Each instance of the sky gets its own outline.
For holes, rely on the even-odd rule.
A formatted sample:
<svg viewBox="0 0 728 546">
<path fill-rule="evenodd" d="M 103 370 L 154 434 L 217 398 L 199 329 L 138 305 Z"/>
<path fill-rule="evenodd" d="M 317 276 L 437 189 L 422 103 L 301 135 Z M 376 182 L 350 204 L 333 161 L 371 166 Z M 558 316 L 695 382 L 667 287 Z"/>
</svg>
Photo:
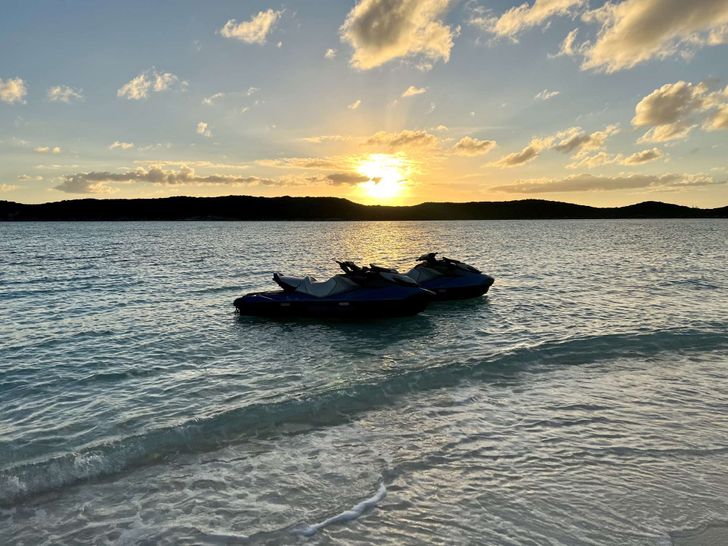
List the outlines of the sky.
<svg viewBox="0 0 728 546">
<path fill-rule="evenodd" d="M 429 201 L 495 201 L 536 198 L 612 207 L 654 199 L 698 207 L 728 206 L 728 0 L 530 0 L 525 2 L 500 0 L 269 0 L 47 1 L 3 0 L 0 21 L 0 199 L 29 203 L 88 198 L 242 195 L 337 196 L 368 204 L 412 204 Z"/>
</svg>

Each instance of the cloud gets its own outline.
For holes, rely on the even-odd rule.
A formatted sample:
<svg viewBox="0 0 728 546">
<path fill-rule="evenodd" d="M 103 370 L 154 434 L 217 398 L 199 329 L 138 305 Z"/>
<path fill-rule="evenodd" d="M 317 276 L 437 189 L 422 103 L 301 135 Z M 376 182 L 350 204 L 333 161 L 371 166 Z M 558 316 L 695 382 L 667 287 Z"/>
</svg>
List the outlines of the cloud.
<svg viewBox="0 0 728 546">
<path fill-rule="evenodd" d="M 334 173 L 324 176 L 323 179 L 329 183 L 336 186 L 345 185 L 354 185 L 366 182 L 371 179 L 367 176 L 356 173 L 346 172 Z"/>
<path fill-rule="evenodd" d="M 322 169 L 326 170 L 335 169 L 341 169 L 342 161 L 337 159 L 331 158 L 299 157 L 291 157 L 289 158 L 265 159 L 256 161 L 256 164 L 267 167 L 278 168 L 311 169 Z"/>
<path fill-rule="evenodd" d="M 14 78 L 5 80 L 0 79 L 0 100 L 8 104 L 19 103 L 24 104 L 25 102 L 24 98 L 27 94 L 27 89 L 24 81 L 20 78 Z"/>
<path fill-rule="evenodd" d="M 47 91 L 47 97 L 49 102 L 56 102 L 69 103 L 73 101 L 80 102 L 84 100 L 84 97 L 81 90 L 77 90 L 67 86 L 52 86 Z"/>
<path fill-rule="evenodd" d="M 511 153 L 488 165 L 502 168 L 506 168 L 518 166 L 529 162 L 536 158 L 545 147 L 546 147 L 541 139 L 533 139 L 531 143 L 518 152 Z"/>
<path fill-rule="evenodd" d="M 658 148 L 654 147 L 653 148 L 634 153 L 627 157 L 622 161 L 622 164 L 627 165 L 641 164 L 653 161 L 662 157 L 663 155 L 662 151 Z"/>
<path fill-rule="evenodd" d="M 359 98 L 352 103 L 347 106 L 348 109 L 354 110 L 358 109 L 362 102 Z"/>
<path fill-rule="evenodd" d="M 43 180 L 43 176 L 37 175 L 32 175 L 22 174 L 17 177 L 17 180 L 22 181 L 41 181 Z"/>
<path fill-rule="evenodd" d="M 53 147 L 45 146 L 34 147 L 33 150 L 34 152 L 44 154 L 50 153 L 54 154 L 58 154 L 62 151 L 60 147 L 56 146 Z"/>
<path fill-rule="evenodd" d="M 559 52 L 554 55 L 549 55 L 550 57 L 571 56 L 575 56 L 579 51 L 578 46 L 575 46 L 575 42 L 578 31 L 578 29 L 574 29 L 569 32 L 561 44 Z"/>
<path fill-rule="evenodd" d="M 128 150 L 134 148 L 134 143 L 129 142 L 115 141 L 115 142 L 111 144 L 108 148 L 110 150 L 120 149 L 123 150 Z"/>
<path fill-rule="evenodd" d="M 623 174 L 615 176 L 597 176 L 589 174 L 578 174 L 559 179 L 524 180 L 516 183 L 492 188 L 493 191 L 509 193 L 530 194 L 595 191 L 606 191 L 638 189 L 671 190 L 723 184 L 727 181 L 716 181 L 710 176 L 699 174 L 680 174 L 674 173 L 661 175 Z"/>
<path fill-rule="evenodd" d="M 452 148 L 453 153 L 457 155 L 470 156 L 477 156 L 486 154 L 496 146 L 496 142 L 493 140 L 481 140 L 467 136 L 459 140 Z"/>
<path fill-rule="evenodd" d="M 196 127 L 196 133 L 207 138 L 208 138 L 212 137 L 212 133 L 211 130 L 206 122 L 199 121 Z"/>
<path fill-rule="evenodd" d="M 659 148 L 653 147 L 653 148 L 636 152 L 628 156 L 621 154 L 610 154 L 604 151 L 600 151 L 595 153 L 584 153 L 575 155 L 571 163 L 565 166 L 570 169 L 578 169 L 585 168 L 589 169 L 608 164 L 618 164 L 627 166 L 644 164 L 658 159 L 664 156 L 663 152 Z"/>
<path fill-rule="evenodd" d="M 401 97 L 405 98 L 414 96 L 425 93 L 427 90 L 427 88 L 419 88 L 414 86 L 410 86 L 402 93 Z"/>
<path fill-rule="evenodd" d="M 417 130 L 404 130 L 396 133 L 391 133 L 383 131 L 379 131 L 370 137 L 365 141 L 366 145 L 378 147 L 384 147 L 393 150 L 404 148 L 432 148 L 438 146 L 438 141 L 437 137 L 425 131 Z"/>
<path fill-rule="evenodd" d="M 2 184 L 0 184 L 0 192 L 7 192 L 15 190 L 18 188 L 16 185 Z"/>
<path fill-rule="evenodd" d="M 444 24 L 441 20 L 450 0 L 360 0 L 350 12 L 340 30 L 341 39 L 352 46 L 354 50 L 350 63 L 354 67 L 361 70 L 371 69 L 397 58 L 418 57 L 424 58 L 426 64 L 439 60 L 448 62 L 453 44 L 454 33 L 450 27 Z"/>
<path fill-rule="evenodd" d="M 582 18 L 588 22 L 597 22 L 601 26 L 594 44 L 585 44 L 581 48 L 585 57 L 581 68 L 610 72 L 631 68 L 638 64 L 654 58 L 663 58 L 677 54 L 688 56 L 697 48 L 725 43 L 728 23 L 728 4 L 723 0 L 626 0 L 619 3 L 607 2 L 601 7 L 586 13 Z"/>
<path fill-rule="evenodd" d="M 318 136 L 303 137 L 301 140 L 307 142 L 316 144 L 320 144 L 334 142 L 343 142 L 351 140 L 351 137 L 342 135 L 320 135 Z"/>
<path fill-rule="evenodd" d="M 337 50 L 332 48 L 328 48 L 324 54 L 324 58 L 328 60 L 332 60 L 336 58 Z"/>
<path fill-rule="evenodd" d="M 535 0 L 532 5 L 525 3 L 511 8 L 498 17 L 492 16 L 488 13 L 477 14 L 469 20 L 469 24 L 477 27 L 500 38 L 508 38 L 516 42 L 518 34 L 527 29 L 544 23 L 553 17 L 572 13 L 574 9 L 583 6 L 586 0 Z"/>
<path fill-rule="evenodd" d="M 147 98 L 151 92 L 158 93 L 174 88 L 184 89 L 188 85 L 186 81 L 180 81 L 178 77 L 171 73 L 164 73 L 158 72 L 155 67 L 143 72 L 122 86 L 117 92 L 117 96 L 131 100 L 142 100 Z"/>
<path fill-rule="evenodd" d="M 728 104 L 727 104 L 720 107 L 717 112 L 705 122 L 704 127 L 707 131 L 724 130 L 728 129 Z"/>
<path fill-rule="evenodd" d="M 549 91 L 548 89 L 544 89 L 535 95 L 534 98 L 536 100 L 541 100 L 545 101 L 555 97 L 559 95 L 561 91 Z"/>
<path fill-rule="evenodd" d="M 586 132 L 580 127 L 573 127 L 542 138 L 534 137 L 527 146 L 520 151 L 511 153 L 496 161 L 489 164 L 491 166 L 506 168 L 522 165 L 538 157 L 543 150 L 553 150 L 567 154 L 573 153 L 576 159 L 591 151 L 598 150 L 603 147 L 607 139 L 619 130 L 617 125 L 609 125 L 603 130 L 590 133 Z"/>
<path fill-rule="evenodd" d="M 708 130 L 727 129 L 728 125 L 723 117 L 728 106 L 728 89 L 721 91 L 711 92 L 705 83 L 694 84 L 683 80 L 670 84 L 666 84 L 655 90 L 645 97 L 636 105 L 632 125 L 636 127 L 651 127 L 637 142 L 663 142 L 685 139 L 702 118 L 704 127 Z"/>
<path fill-rule="evenodd" d="M 208 97 L 204 97 L 201 102 L 206 105 L 213 105 L 215 102 L 220 100 L 226 96 L 226 93 L 222 92 L 218 92 Z"/>
<path fill-rule="evenodd" d="M 107 193 L 114 190 L 106 184 L 113 182 L 124 183 L 148 183 L 171 186 L 186 185 L 282 185 L 284 181 L 254 176 L 241 176 L 220 174 L 204 175 L 197 175 L 193 168 L 183 165 L 177 171 L 171 170 L 165 170 L 158 166 L 144 167 L 120 173 L 106 172 L 84 172 L 64 176 L 62 183 L 54 188 L 68 193 Z"/>
<path fill-rule="evenodd" d="M 564 153 L 572 153 L 570 152 L 582 153 L 586 151 L 600 149 L 609 137 L 620 131 L 616 123 L 608 126 L 603 130 L 590 133 L 586 133 L 579 127 L 573 127 L 557 133 L 554 136 L 555 143 L 552 145 L 554 150 Z"/>
<path fill-rule="evenodd" d="M 239 23 L 234 19 L 228 20 L 219 33 L 224 37 L 239 40 L 249 44 L 265 44 L 267 37 L 279 19 L 283 12 L 271 9 L 259 12 L 248 21 L 243 21 Z"/>
</svg>

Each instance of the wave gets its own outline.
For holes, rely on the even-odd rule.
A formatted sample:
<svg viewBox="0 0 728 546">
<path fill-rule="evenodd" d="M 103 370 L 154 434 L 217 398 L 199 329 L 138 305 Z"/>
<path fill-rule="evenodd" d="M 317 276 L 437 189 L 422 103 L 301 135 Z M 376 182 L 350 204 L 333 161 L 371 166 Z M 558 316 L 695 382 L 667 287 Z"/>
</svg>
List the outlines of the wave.
<svg viewBox="0 0 728 546">
<path fill-rule="evenodd" d="M 299 534 L 306 537 L 312 536 L 322 529 L 332 524 L 348 522 L 359 518 L 364 512 L 373 508 L 385 497 L 387 490 L 383 482 L 375 494 L 371 497 L 357 504 L 350 509 L 329 518 L 317 524 L 305 525 L 292 530 L 294 534 Z"/>
<path fill-rule="evenodd" d="M 515 374 L 532 365 L 577 365 L 624 357 L 651 357 L 664 352 L 728 350 L 728 336 L 718 327 L 715 332 L 690 329 L 594 336 L 547 342 L 532 347 L 521 347 L 486 358 L 474 358 L 416 369 L 398 370 L 373 380 L 306 394 L 276 402 L 254 404 L 231 410 L 203 419 L 192 420 L 176 426 L 153 429 L 140 434 L 107 440 L 71 453 L 14 464 L 0 469 L 0 505 L 8 505 L 48 491 L 94 479 L 98 479 L 136 467 L 161 462 L 180 453 L 194 453 L 214 450 L 257 434 L 276 434 L 278 427 L 299 424 L 320 427 L 340 424 L 363 412 L 392 404 L 402 395 L 455 386 L 464 380 L 503 378 L 504 373 Z"/>
</svg>

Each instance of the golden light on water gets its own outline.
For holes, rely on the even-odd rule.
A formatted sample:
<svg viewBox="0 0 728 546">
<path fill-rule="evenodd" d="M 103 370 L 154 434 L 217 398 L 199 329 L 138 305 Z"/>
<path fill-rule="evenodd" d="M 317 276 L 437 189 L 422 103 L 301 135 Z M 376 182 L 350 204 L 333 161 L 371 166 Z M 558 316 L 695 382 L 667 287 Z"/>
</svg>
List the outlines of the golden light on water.
<svg viewBox="0 0 728 546">
<path fill-rule="evenodd" d="M 369 178 L 369 180 L 360 184 L 360 189 L 370 198 L 381 200 L 393 199 L 399 196 L 405 191 L 410 169 L 408 160 L 401 155 L 383 154 L 369 154 L 356 167 L 357 172 Z"/>
</svg>

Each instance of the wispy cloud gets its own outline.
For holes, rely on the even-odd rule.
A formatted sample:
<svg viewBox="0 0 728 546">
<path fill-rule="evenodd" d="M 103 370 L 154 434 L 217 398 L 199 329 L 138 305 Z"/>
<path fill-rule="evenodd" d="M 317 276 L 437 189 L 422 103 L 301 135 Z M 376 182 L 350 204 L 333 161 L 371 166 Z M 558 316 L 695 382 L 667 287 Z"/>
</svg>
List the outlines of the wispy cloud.
<svg viewBox="0 0 728 546">
<path fill-rule="evenodd" d="M 352 103 L 347 106 L 347 108 L 351 110 L 355 110 L 359 108 L 362 103 L 362 102 L 359 98 Z"/>
<path fill-rule="evenodd" d="M 401 97 L 405 98 L 414 96 L 426 93 L 427 89 L 428 88 L 419 88 L 414 86 L 410 86 L 402 93 Z"/>
<path fill-rule="evenodd" d="M 167 72 L 159 72 L 154 67 L 143 72 L 122 86 L 117 92 L 117 96 L 131 100 L 141 100 L 145 99 L 152 93 L 160 93 L 172 89 L 179 89 L 184 90 L 188 85 L 186 81 L 182 81 L 174 74 Z"/>
<path fill-rule="evenodd" d="M 224 37 L 232 39 L 236 39 L 249 44 L 265 44 L 268 36 L 281 16 L 283 11 L 278 11 L 271 9 L 260 12 L 249 20 L 238 22 L 234 19 L 228 20 L 224 26 L 220 30 L 220 34 Z"/>
<path fill-rule="evenodd" d="M 466 136 L 459 140 L 452 148 L 453 153 L 457 155 L 468 156 L 477 156 L 486 154 L 496 146 L 496 141 L 492 140 L 482 140 Z"/>
<path fill-rule="evenodd" d="M 85 99 L 81 91 L 68 86 L 52 86 L 47 91 L 47 97 L 49 102 L 59 102 L 64 103 L 77 102 L 81 102 Z"/>
<path fill-rule="evenodd" d="M 337 50 L 332 48 L 328 48 L 330 49 L 327 49 L 324 55 L 324 58 L 328 60 L 332 60 L 336 58 Z"/>
<path fill-rule="evenodd" d="M 60 154 L 62 150 L 59 146 L 52 146 L 54 147 L 46 146 L 41 146 L 33 148 L 34 152 L 42 154 Z"/>
<path fill-rule="evenodd" d="M 673 173 L 660 175 L 626 174 L 614 176 L 600 176 L 589 174 L 576 174 L 564 178 L 525 180 L 512 184 L 494 187 L 493 191 L 509 193 L 528 194 L 595 191 L 633 190 L 639 189 L 668 190 L 685 189 L 706 186 L 725 184 L 724 180 L 717 181 L 710 176 L 699 174 L 683 174 Z"/>
<path fill-rule="evenodd" d="M 438 146 L 438 138 L 430 133 L 420 130 L 405 130 L 393 133 L 382 131 L 378 132 L 366 139 L 365 144 L 369 146 L 378 147 L 383 147 L 392 151 L 405 148 L 432 148 Z"/>
<path fill-rule="evenodd" d="M 561 91 L 544 89 L 535 95 L 534 98 L 536 100 L 540 100 L 545 101 L 553 98 L 559 95 Z"/>
<path fill-rule="evenodd" d="M 507 38 L 516 42 L 519 34 L 525 30 L 548 22 L 551 18 L 569 14 L 586 3 L 586 0 L 535 0 L 533 4 L 524 3 L 509 9 L 499 16 L 495 16 L 486 11 L 477 11 L 468 23 L 500 38 Z"/>
<path fill-rule="evenodd" d="M 110 150 L 117 150 L 115 149 L 124 150 L 129 150 L 134 148 L 134 143 L 128 142 L 118 141 L 113 142 L 108 148 Z"/>
</svg>

